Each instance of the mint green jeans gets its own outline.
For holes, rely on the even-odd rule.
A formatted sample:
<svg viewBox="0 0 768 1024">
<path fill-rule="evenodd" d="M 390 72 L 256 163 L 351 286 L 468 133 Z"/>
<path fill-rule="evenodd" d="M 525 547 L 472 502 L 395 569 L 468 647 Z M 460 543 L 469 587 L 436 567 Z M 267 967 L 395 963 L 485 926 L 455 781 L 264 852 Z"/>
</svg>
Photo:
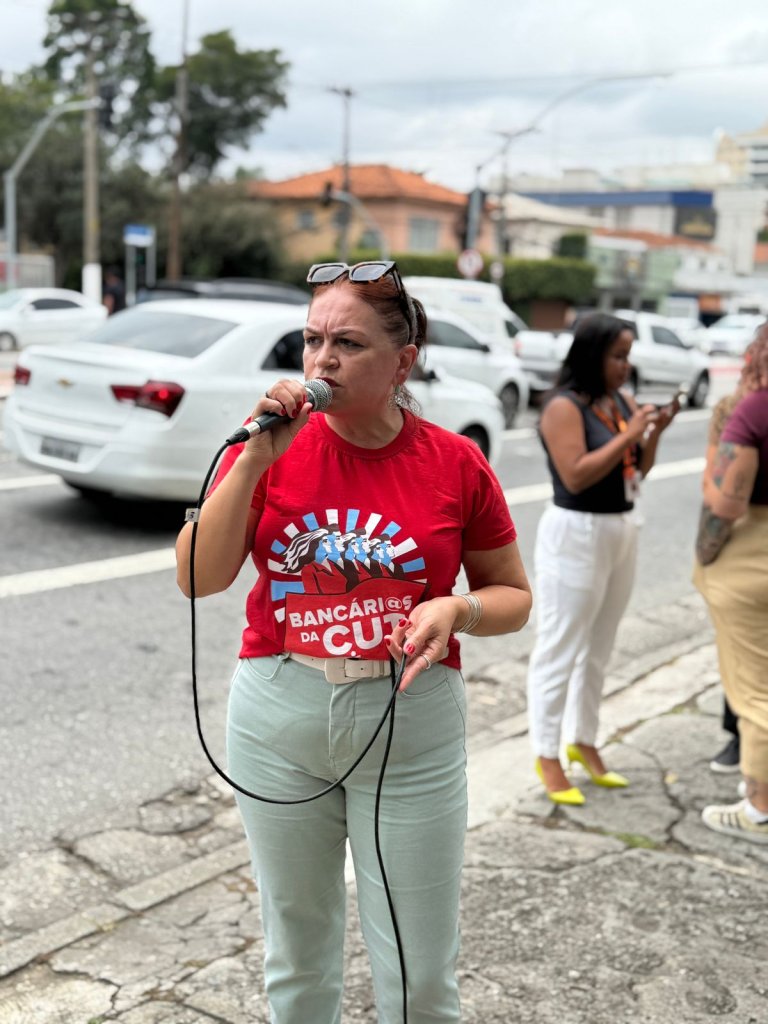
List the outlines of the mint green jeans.
<svg viewBox="0 0 768 1024">
<path fill-rule="evenodd" d="M 354 863 L 360 919 L 370 959 L 380 1024 L 402 1024 L 402 992 L 397 949 L 374 843 L 375 792 L 387 734 L 387 723 L 372 748 L 342 787 L 313 802 L 291 806 L 272 805 L 236 793 L 248 840 L 260 898 L 265 942 L 265 984 L 273 1024 L 340 1024 L 346 891 L 343 872 L 348 837 Z M 467 814 L 464 684 L 460 672 L 437 665 L 422 674 L 397 700 L 393 742 L 385 773 L 380 812 L 382 854 L 404 948 L 408 987 L 408 1024 L 444 1024 L 461 1020 L 455 968 L 459 945 L 459 897 Z M 344 774 L 370 738 L 386 707 L 392 687 L 388 677 L 331 685 L 319 671 L 281 656 L 241 660 L 230 693 L 227 747 L 230 775 L 242 786 L 262 795 L 296 800 L 318 791 Z"/>
</svg>

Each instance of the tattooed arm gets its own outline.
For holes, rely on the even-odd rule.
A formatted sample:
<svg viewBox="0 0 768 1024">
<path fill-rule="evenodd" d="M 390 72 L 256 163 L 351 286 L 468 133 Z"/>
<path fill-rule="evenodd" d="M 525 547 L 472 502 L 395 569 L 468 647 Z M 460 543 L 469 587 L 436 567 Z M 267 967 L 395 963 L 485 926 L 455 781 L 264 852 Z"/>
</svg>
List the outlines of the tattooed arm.
<svg viewBox="0 0 768 1024">
<path fill-rule="evenodd" d="M 711 472 L 704 473 L 704 504 L 702 508 L 696 542 L 696 555 L 701 565 L 708 565 L 716 559 L 730 535 L 733 522 L 746 513 L 758 468 L 758 449 L 729 442 L 720 442 L 712 460 Z"/>
</svg>

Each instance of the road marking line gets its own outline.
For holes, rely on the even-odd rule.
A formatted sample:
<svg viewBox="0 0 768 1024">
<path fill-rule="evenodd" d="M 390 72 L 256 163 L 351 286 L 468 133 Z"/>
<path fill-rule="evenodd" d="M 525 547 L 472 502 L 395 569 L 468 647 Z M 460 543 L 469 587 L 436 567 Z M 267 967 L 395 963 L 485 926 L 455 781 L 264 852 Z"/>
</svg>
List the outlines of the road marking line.
<svg viewBox="0 0 768 1024">
<path fill-rule="evenodd" d="M 515 428 L 511 429 L 506 429 L 502 431 L 502 440 L 518 440 L 529 439 L 537 436 L 537 431 L 533 428 Z"/>
<path fill-rule="evenodd" d="M 698 474 L 704 471 L 705 460 L 702 456 L 694 458 L 656 465 L 653 469 L 646 483 L 651 484 L 655 481 L 673 478 L 686 475 Z M 509 507 L 549 500 L 552 496 L 552 484 L 548 482 L 523 486 L 504 490 L 504 496 Z"/>
<path fill-rule="evenodd" d="M 176 567 L 175 548 L 166 548 L 55 568 L 4 576 L 0 576 L 0 598 L 33 594 L 85 584 L 157 572 Z"/>
<path fill-rule="evenodd" d="M 4 576 L 0 576 L 0 598 L 33 594 L 80 585 L 99 582 L 168 570 L 175 567 L 175 548 L 166 548 L 123 556 L 43 570 Z M 504 493 L 508 506 L 516 506 L 549 500 L 552 495 L 552 484 L 547 482 L 506 489 Z M 705 464 L 703 456 L 659 465 L 654 468 L 648 482 L 701 473 Z"/>
<path fill-rule="evenodd" d="M 26 488 L 45 486 L 61 483 L 61 478 L 55 475 L 47 474 L 46 475 L 30 476 L 0 480 L 0 491 L 4 491 Z"/>
</svg>

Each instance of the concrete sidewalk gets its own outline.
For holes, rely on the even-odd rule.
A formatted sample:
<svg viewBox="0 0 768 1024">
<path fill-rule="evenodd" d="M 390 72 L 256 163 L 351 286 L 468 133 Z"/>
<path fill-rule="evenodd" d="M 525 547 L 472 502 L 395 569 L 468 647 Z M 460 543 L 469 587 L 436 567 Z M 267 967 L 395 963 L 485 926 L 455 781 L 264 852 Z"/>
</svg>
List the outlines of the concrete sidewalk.
<svg viewBox="0 0 768 1024">
<path fill-rule="evenodd" d="M 543 795 L 532 773 L 524 716 L 507 719 L 471 737 L 469 757 L 471 815 L 463 893 L 463 942 L 460 970 L 465 1024 L 613 1024 L 625 1020 L 662 1024 L 692 1024 L 722 1017 L 737 1024 L 761 1024 L 768 1019 L 768 937 L 764 917 L 768 898 L 768 849 L 711 833 L 699 821 L 702 805 L 733 800 L 738 776 L 713 776 L 707 762 L 724 740 L 718 724 L 721 702 L 714 648 L 709 642 L 613 693 L 605 700 L 603 721 L 610 765 L 633 780 L 628 791 L 603 791 L 583 782 L 589 800 L 582 809 L 556 809 Z M 142 806 L 123 828 L 70 837 L 63 847 L 25 857 L 0 872 L 0 1024 L 102 1024 L 266 1024 L 258 903 L 233 798 L 215 777 Z M 346 954 L 345 1022 L 376 1022 L 365 950 L 352 912 Z"/>
</svg>

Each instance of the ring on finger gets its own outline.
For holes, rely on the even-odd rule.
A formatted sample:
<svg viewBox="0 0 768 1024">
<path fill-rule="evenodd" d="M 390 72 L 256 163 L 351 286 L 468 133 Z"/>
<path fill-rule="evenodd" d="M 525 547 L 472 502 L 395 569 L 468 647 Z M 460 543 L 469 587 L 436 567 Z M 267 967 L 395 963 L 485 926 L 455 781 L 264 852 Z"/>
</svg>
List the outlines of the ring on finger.
<svg viewBox="0 0 768 1024">
<path fill-rule="evenodd" d="M 430 659 L 425 654 L 421 654 L 420 657 L 424 660 L 426 664 L 426 668 L 429 669 L 432 667 L 432 663 Z"/>
</svg>

